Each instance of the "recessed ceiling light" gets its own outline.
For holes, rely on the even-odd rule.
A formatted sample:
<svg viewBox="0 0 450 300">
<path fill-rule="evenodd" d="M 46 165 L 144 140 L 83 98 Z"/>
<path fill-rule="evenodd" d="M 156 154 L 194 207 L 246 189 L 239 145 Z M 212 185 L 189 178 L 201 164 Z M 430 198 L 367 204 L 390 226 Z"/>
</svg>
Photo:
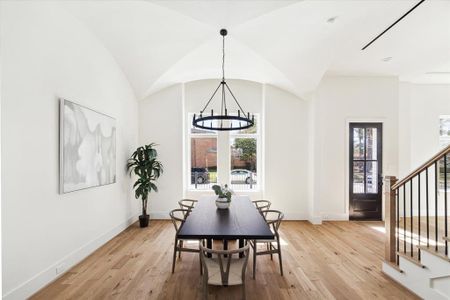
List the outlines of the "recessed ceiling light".
<svg viewBox="0 0 450 300">
<path fill-rule="evenodd" d="M 384 62 L 388 62 L 392 60 L 392 57 L 386 57 L 381 60 Z"/>
<path fill-rule="evenodd" d="M 331 17 L 327 19 L 327 23 L 334 23 L 338 17 L 339 16 L 334 16 L 332 17 Z"/>
</svg>

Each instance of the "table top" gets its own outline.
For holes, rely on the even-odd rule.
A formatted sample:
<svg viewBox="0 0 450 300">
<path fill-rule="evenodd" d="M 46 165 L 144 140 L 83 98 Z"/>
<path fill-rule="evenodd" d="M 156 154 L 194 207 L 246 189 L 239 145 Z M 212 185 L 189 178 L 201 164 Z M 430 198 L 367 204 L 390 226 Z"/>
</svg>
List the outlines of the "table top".
<svg viewBox="0 0 450 300">
<path fill-rule="evenodd" d="M 210 239 L 272 239 L 275 237 L 267 224 L 248 196 L 233 196 L 229 209 L 217 209 L 215 202 L 216 196 L 205 196 L 200 199 L 182 226 L 178 234 L 178 238 L 191 239 L 199 239 L 203 238 Z"/>
</svg>

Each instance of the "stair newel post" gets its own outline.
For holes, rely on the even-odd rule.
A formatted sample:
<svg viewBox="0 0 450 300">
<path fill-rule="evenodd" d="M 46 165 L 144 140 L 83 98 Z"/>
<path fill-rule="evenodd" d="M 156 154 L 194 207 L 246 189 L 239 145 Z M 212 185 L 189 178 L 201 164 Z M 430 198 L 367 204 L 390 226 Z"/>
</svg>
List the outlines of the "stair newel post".
<svg viewBox="0 0 450 300">
<path fill-rule="evenodd" d="M 392 190 L 392 186 L 397 182 L 397 178 L 394 176 L 386 176 L 384 185 L 385 191 L 385 203 L 384 207 L 385 211 L 385 229 L 386 233 L 385 250 L 385 260 L 389 262 L 396 263 L 396 200 L 396 190 Z"/>
</svg>

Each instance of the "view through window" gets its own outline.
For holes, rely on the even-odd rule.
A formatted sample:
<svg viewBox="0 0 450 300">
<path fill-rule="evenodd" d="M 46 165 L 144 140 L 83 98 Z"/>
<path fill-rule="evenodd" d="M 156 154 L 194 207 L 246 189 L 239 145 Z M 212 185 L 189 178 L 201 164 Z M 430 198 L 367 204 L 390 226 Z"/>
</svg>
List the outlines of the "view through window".
<svg viewBox="0 0 450 300">
<path fill-rule="evenodd" d="M 255 125 L 250 128 L 238 131 L 220 131 L 218 132 L 196 128 L 191 125 L 192 115 L 188 115 L 190 124 L 188 134 L 189 148 L 189 177 L 188 188 L 192 190 L 210 190 L 214 184 L 229 184 L 233 190 L 256 190 L 259 188 L 258 173 L 258 153 L 259 143 L 258 116 L 255 116 Z M 227 182 L 220 181 L 218 174 L 219 169 L 229 174 Z M 230 164 L 225 164 L 225 159 L 221 166 L 218 157 L 226 157 L 230 156 Z M 221 149 L 218 140 L 220 139 L 225 142 Z M 227 139 L 229 142 L 228 150 L 225 146 Z"/>
<path fill-rule="evenodd" d="M 190 187 L 196 189 L 210 189 L 212 185 L 217 183 L 217 134 L 212 131 L 203 130 L 192 127 L 190 131 Z"/>
<path fill-rule="evenodd" d="M 235 190 L 250 190 L 258 188 L 257 169 L 258 135 L 258 120 L 256 117 L 254 126 L 250 128 L 230 133 L 230 159 L 231 163 L 230 170 L 230 180 L 231 188 Z"/>
</svg>

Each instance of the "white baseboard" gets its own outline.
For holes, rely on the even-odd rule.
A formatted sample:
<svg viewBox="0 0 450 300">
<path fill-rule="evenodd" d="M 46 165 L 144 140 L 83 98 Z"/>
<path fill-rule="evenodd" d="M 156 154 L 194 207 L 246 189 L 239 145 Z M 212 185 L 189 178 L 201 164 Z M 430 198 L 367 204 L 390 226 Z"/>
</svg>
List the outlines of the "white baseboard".
<svg viewBox="0 0 450 300">
<path fill-rule="evenodd" d="M 349 219 L 349 215 L 346 213 L 321 213 L 322 219 L 324 221 L 348 221 Z"/>
<path fill-rule="evenodd" d="M 149 214 L 150 216 L 150 220 L 154 219 L 161 220 L 170 219 L 169 212 L 170 211 L 158 211 L 154 212 L 150 212 Z"/>
<path fill-rule="evenodd" d="M 69 269 L 81 261 L 96 250 L 137 220 L 138 215 L 133 215 L 124 222 L 116 226 L 107 232 L 96 238 L 84 245 L 73 251 L 64 257 L 29 279 L 11 290 L 3 294 L 3 299 L 8 300 L 20 300 L 28 298 L 46 285 L 63 275 Z M 64 263 L 65 265 L 65 272 L 58 274 L 56 274 L 56 267 Z"/>
<path fill-rule="evenodd" d="M 311 224 L 316 225 L 321 225 L 322 223 L 322 217 L 320 216 L 309 216 L 308 220 Z"/>
</svg>

